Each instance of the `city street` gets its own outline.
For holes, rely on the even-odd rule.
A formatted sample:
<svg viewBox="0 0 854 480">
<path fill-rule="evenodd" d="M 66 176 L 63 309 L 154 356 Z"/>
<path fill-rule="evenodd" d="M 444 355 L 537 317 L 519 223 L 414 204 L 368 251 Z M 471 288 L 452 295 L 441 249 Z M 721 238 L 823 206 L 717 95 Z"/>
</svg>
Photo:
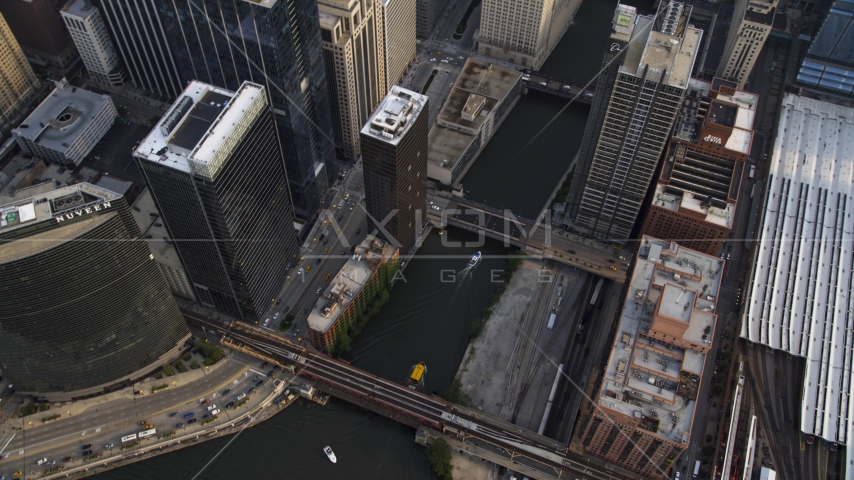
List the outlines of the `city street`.
<svg viewBox="0 0 854 480">
<path fill-rule="evenodd" d="M 52 422 L 31 421 L 37 416 L 10 419 L 0 434 L 0 455 L 0 474 L 10 475 L 18 470 L 41 472 L 44 467 L 34 468 L 36 459 L 45 457 L 58 462 L 67 455 L 73 459 L 66 467 L 72 467 L 82 461 L 80 444 L 92 444 L 91 451 L 105 455 L 122 454 L 120 437 L 141 431 L 139 422 L 145 420 L 158 430 L 158 435 L 173 431 L 180 434 L 191 432 L 226 422 L 253 407 L 271 392 L 274 384 L 266 378 L 269 369 L 261 370 L 259 361 L 236 351 L 212 371 L 187 384 L 152 393 L 149 386 L 140 389 L 140 395 L 134 396 L 130 388 L 109 395 L 54 408 L 64 417 Z M 200 398 L 205 398 L 222 410 L 218 423 L 203 428 L 203 415 L 207 413 L 207 408 L 199 403 Z M 251 388 L 258 391 L 253 395 L 246 395 L 249 402 L 240 409 L 232 410 L 223 408 L 226 402 L 237 402 L 235 397 Z M 183 417 L 192 412 L 197 421 L 190 425 Z M 261 377 L 266 381 L 262 387 L 256 387 L 254 377 Z M 157 441 L 158 436 L 153 436 L 140 446 Z M 168 380 L 153 380 L 155 384 L 168 383 Z M 221 394 L 226 388 L 232 390 L 225 397 Z M 284 374 L 280 372 L 273 377 L 281 380 Z M 103 448 L 108 444 L 114 444 L 112 449 Z M 178 413 L 173 418 L 168 415 L 173 412 Z M 184 423 L 182 427 L 176 428 L 177 423 Z"/>
</svg>

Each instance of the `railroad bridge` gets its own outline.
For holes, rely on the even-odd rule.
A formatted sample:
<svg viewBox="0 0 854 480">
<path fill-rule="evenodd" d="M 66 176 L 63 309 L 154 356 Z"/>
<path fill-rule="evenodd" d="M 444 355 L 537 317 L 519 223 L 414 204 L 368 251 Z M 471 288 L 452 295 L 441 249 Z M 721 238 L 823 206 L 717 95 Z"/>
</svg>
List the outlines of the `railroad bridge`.
<svg viewBox="0 0 854 480">
<path fill-rule="evenodd" d="M 317 389 L 336 397 L 415 428 L 426 427 L 433 437 L 443 436 L 453 444 L 469 453 L 518 471 L 524 471 L 528 477 L 543 479 L 573 479 L 577 478 L 617 480 L 640 479 L 637 475 L 592 457 L 583 457 L 569 452 L 566 445 L 495 417 L 425 394 L 364 371 L 347 363 L 307 349 L 284 338 L 246 324 L 236 321 L 223 325 L 184 311 L 185 317 L 190 324 L 222 336 L 224 344 L 278 365 L 312 381 Z"/>
</svg>

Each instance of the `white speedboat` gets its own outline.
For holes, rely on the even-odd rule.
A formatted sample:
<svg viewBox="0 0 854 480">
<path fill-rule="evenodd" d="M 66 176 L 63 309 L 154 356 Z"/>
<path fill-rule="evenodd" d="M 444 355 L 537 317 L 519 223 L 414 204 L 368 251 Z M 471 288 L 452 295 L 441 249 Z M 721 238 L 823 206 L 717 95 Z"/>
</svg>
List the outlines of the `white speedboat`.
<svg viewBox="0 0 854 480">
<path fill-rule="evenodd" d="M 333 463 L 337 463 L 337 459 L 334 453 L 330 447 L 329 446 L 325 446 L 323 450 L 326 455 L 331 462 Z"/>
<path fill-rule="evenodd" d="M 477 265 L 481 258 L 481 252 L 477 251 L 472 257 L 469 264 L 469 267 L 473 267 Z"/>
</svg>

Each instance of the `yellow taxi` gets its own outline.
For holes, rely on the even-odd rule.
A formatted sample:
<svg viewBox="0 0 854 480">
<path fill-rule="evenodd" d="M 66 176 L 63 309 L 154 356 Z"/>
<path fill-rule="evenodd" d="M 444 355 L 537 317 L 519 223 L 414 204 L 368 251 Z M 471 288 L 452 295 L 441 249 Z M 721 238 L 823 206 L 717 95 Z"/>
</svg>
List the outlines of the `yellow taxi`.
<svg viewBox="0 0 854 480">
<path fill-rule="evenodd" d="M 312 266 L 311 265 L 307 265 L 305 268 L 305 272 L 306 272 L 310 271 Z"/>
<path fill-rule="evenodd" d="M 326 255 L 328 254 L 328 247 L 324 249 L 323 254 Z"/>
<path fill-rule="evenodd" d="M 331 275 L 331 273 L 327 273 L 324 278 L 324 281 L 328 281 Z"/>
<path fill-rule="evenodd" d="M 610 269 L 614 271 L 617 271 L 617 268 L 614 266 L 612 265 L 608 267 L 610 268 Z"/>
</svg>

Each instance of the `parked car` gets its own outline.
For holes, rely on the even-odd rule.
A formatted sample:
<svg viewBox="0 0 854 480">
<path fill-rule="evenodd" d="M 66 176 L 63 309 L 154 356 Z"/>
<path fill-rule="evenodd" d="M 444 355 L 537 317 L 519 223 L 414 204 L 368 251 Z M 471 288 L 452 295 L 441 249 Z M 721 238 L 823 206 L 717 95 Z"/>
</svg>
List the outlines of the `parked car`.
<svg viewBox="0 0 854 480">
<path fill-rule="evenodd" d="M 178 412 L 172 412 L 168 415 L 171 419 L 171 417 L 176 417 L 178 414 Z"/>
<path fill-rule="evenodd" d="M 226 404 L 225 403 L 225 408 L 229 409 L 233 407 L 234 406 L 234 402 L 230 402 Z"/>
<path fill-rule="evenodd" d="M 92 445 L 90 444 L 84 444 L 86 445 L 81 445 L 81 449 L 85 450 L 87 449 L 91 449 L 92 447 Z"/>
<path fill-rule="evenodd" d="M 197 419 L 193 418 L 189 420 L 188 419 L 187 424 L 192 424 L 197 422 Z"/>
<path fill-rule="evenodd" d="M 211 415 L 216 415 L 222 412 L 221 411 L 220 409 L 216 409 L 211 412 Z"/>
<path fill-rule="evenodd" d="M 72 461 L 72 457 L 71 456 L 67 456 L 62 459 L 63 462 L 68 462 Z"/>
<path fill-rule="evenodd" d="M 184 427 L 184 423 L 180 422 L 176 424 L 175 423 L 175 428 L 180 428 Z"/>
<path fill-rule="evenodd" d="M 265 381 L 261 380 L 256 383 L 256 387 L 260 387 L 264 382 Z"/>
<path fill-rule="evenodd" d="M 223 396 L 227 395 L 231 390 L 229 389 L 227 389 L 223 391 L 221 395 Z"/>
<path fill-rule="evenodd" d="M 195 415 L 195 414 L 191 412 L 192 413 L 187 413 L 182 417 L 185 419 L 190 419 L 194 417 Z M 190 423 L 192 422 L 187 422 Z"/>
<path fill-rule="evenodd" d="M 217 408 L 215 404 L 211 404 L 213 405 L 209 405 L 207 408 L 208 411 L 212 411 L 212 410 Z"/>
<path fill-rule="evenodd" d="M 111 449 L 115 446 L 114 445 L 113 443 L 107 443 L 109 444 L 105 444 L 104 447 L 106 449 Z"/>
</svg>

